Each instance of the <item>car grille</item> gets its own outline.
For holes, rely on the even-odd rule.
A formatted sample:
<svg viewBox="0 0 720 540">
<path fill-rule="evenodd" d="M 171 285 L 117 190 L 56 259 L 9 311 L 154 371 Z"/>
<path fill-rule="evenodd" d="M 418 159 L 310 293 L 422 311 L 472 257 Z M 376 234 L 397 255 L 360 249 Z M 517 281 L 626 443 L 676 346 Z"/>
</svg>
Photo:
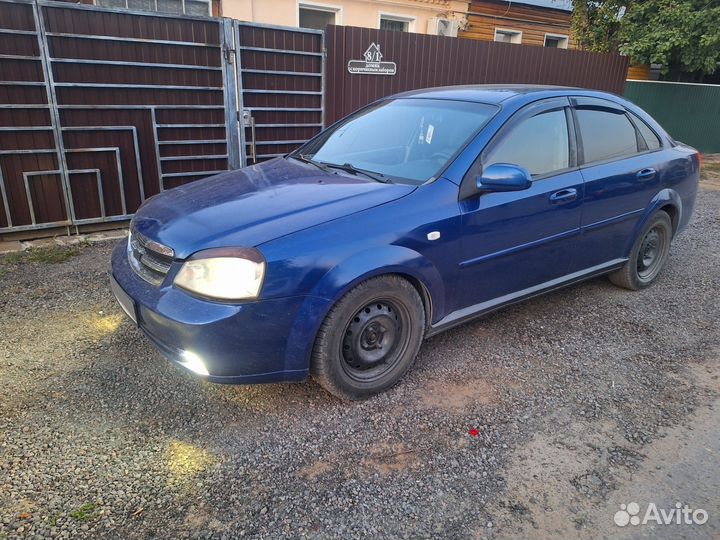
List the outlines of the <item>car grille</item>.
<svg viewBox="0 0 720 540">
<path fill-rule="evenodd" d="M 174 253 L 172 249 L 149 239 L 135 230 L 131 230 L 128 243 L 128 259 L 132 268 L 141 278 L 150 283 L 157 286 L 161 285 L 170 268 L 173 261 Z"/>
</svg>

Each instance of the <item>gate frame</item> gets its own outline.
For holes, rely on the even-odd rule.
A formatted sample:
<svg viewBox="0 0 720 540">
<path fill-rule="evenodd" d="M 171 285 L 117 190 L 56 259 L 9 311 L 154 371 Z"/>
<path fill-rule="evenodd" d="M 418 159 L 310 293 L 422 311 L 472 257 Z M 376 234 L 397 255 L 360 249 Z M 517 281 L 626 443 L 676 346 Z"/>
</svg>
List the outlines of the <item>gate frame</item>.
<svg viewBox="0 0 720 540">
<path fill-rule="evenodd" d="M 253 123 L 246 125 L 243 116 L 245 109 L 243 101 L 243 85 L 242 80 L 243 72 L 241 55 L 243 50 L 255 50 L 240 45 L 241 27 L 246 27 L 319 35 L 321 39 L 320 53 L 304 51 L 288 51 L 281 49 L 267 48 L 263 52 L 271 52 L 294 54 L 302 56 L 320 56 L 321 60 L 320 73 L 308 72 L 308 76 L 317 76 L 321 77 L 320 104 L 319 110 L 321 117 L 319 126 L 322 131 L 325 127 L 326 66 L 327 52 L 325 44 L 326 32 L 322 30 L 277 25 L 234 20 L 235 38 L 235 63 L 237 82 L 238 101 L 237 106 L 237 117 L 239 125 L 240 162 L 242 167 L 248 166 L 247 155 L 247 144 L 245 128 L 249 127 L 254 131 L 255 127 Z M 298 93 L 293 91 L 275 91 L 279 94 L 292 95 Z M 287 124 L 279 127 L 302 127 L 295 124 Z M 263 141 L 270 144 L 276 141 Z M 290 109 L 292 110 L 303 111 L 303 109 Z M 252 113 L 253 108 L 247 109 Z"/>
<path fill-rule="evenodd" d="M 239 126 L 238 91 L 240 82 L 236 70 L 236 60 L 237 56 L 236 41 L 234 34 L 234 19 L 221 18 L 222 30 L 222 63 L 224 83 L 225 110 L 226 122 L 226 149 L 228 156 L 228 169 L 232 170 L 240 168 L 244 162 L 243 149 L 240 145 L 240 136 L 242 132 Z"/>
<path fill-rule="evenodd" d="M 89 218 L 77 218 L 72 197 L 71 174 L 92 173 L 97 169 L 71 169 L 67 162 L 67 153 L 76 152 L 81 149 L 66 149 L 63 138 L 63 131 L 92 129 L 109 130 L 133 130 L 135 158 L 138 171 L 138 186 L 141 203 L 146 200 L 136 131 L 134 126 L 93 126 L 63 127 L 60 121 L 60 109 L 64 107 L 58 103 L 55 79 L 52 65 L 54 61 L 63 62 L 63 58 L 56 59 L 51 56 L 45 22 L 42 11 L 44 7 L 84 11 L 101 12 L 157 18 L 210 22 L 218 25 L 219 44 L 215 47 L 220 51 L 225 115 L 226 147 L 228 170 L 239 168 L 241 164 L 239 150 L 237 113 L 230 113 L 237 110 L 237 80 L 233 64 L 234 56 L 233 19 L 208 16 L 198 16 L 102 7 L 93 5 L 69 3 L 57 0 L 5 0 L 12 4 L 22 4 L 31 6 L 35 28 L 34 33 L 38 46 L 38 57 L 27 57 L 39 61 L 44 82 L 31 84 L 45 87 L 47 103 L 22 106 L 26 108 L 49 110 L 50 126 L 31 126 L 30 130 L 52 131 L 55 148 L 9 151 L 8 154 L 56 154 L 57 167 L 52 170 L 23 172 L 25 191 L 29 194 L 28 179 L 42 174 L 59 176 L 63 200 L 58 202 L 65 208 L 66 220 L 60 221 L 36 223 L 32 199 L 28 194 L 27 201 L 32 223 L 25 225 L 13 225 L 5 187 L 5 180 L 0 168 L 0 195 L 2 199 L 2 207 L 7 217 L 8 226 L 0 228 L 0 235 L 18 232 L 66 227 L 69 235 L 71 227 L 89 224 L 98 224 L 131 219 L 133 214 L 128 212 L 125 206 L 124 181 L 121 164 L 118 157 L 118 180 L 124 214 L 106 216 L 101 183 L 99 188 L 101 216 Z M 141 106 L 151 110 L 155 145 L 155 158 L 157 166 L 160 192 L 164 190 L 162 164 L 157 136 L 157 123 L 155 119 L 156 105 Z M 138 105 L 109 105 L 101 108 L 136 109 Z M 114 149 L 91 147 L 83 150 L 90 152 L 109 151 Z M 139 42 L 162 43 L 162 40 L 145 40 L 138 38 Z M 92 106 L 72 105 L 73 109 L 92 108 Z M 113 39 L 109 36 L 98 35 L 96 39 Z M 142 64 L 138 62 L 127 62 L 128 66 Z M 65 83 L 61 86 L 74 86 L 76 83 Z M 6 32 L 12 35 L 12 29 Z M 105 86 L 99 83 L 95 87 Z"/>
<path fill-rule="evenodd" d="M 44 174 L 58 176 L 60 181 L 58 207 L 63 208 L 66 219 L 62 221 L 35 223 L 32 197 L 28 195 L 27 200 L 32 224 L 13 225 L 10 206 L 6 194 L 5 180 L 0 168 L 0 208 L 7 216 L 7 226 L 0 229 L 0 235 L 18 232 L 66 227 L 69 235 L 72 226 L 77 230 L 80 225 L 127 221 L 132 217 L 125 206 L 124 181 L 117 148 L 65 148 L 64 132 L 76 130 L 131 130 L 133 138 L 141 204 L 146 199 L 137 131 L 134 126 L 63 126 L 61 122 L 61 109 L 95 108 L 84 104 L 70 105 L 59 103 L 57 87 L 66 86 L 83 86 L 85 83 L 56 83 L 53 68 L 55 62 L 72 63 L 72 58 L 52 58 L 49 38 L 55 34 L 47 31 L 47 22 L 44 15 L 44 8 L 55 8 L 76 11 L 91 11 L 176 20 L 188 20 L 218 24 L 219 43 L 211 46 L 219 49 L 223 96 L 223 105 L 206 106 L 215 109 L 225 106 L 225 145 L 228 171 L 248 166 L 248 139 L 244 123 L 242 51 L 246 49 L 316 57 L 320 56 L 320 70 L 307 72 L 307 76 L 320 77 L 320 90 L 281 90 L 259 88 L 247 90 L 285 95 L 301 94 L 319 96 L 320 102 L 319 108 L 290 107 L 286 109 L 271 107 L 267 110 L 310 111 L 321 114 L 319 123 L 288 123 L 275 126 L 289 128 L 312 127 L 324 129 L 326 120 L 327 59 L 326 32 L 322 30 L 246 22 L 228 18 L 152 12 L 69 3 L 58 0 L 4 0 L 10 3 L 31 6 L 35 28 L 33 33 L 38 47 L 38 56 L 27 57 L 40 63 L 39 68 L 44 80 L 33 84 L 45 88 L 46 103 L 19 106 L 35 109 L 47 109 L 49 117 L 48 126 L 27 126 L 29 130 L 41 130 L 52 134 L 54 147 L 12 151 L 7 154 L 54 154 L 56 165 L 52 170 L 27 171 L 24 175 L 26 193 L 29 189 L 27 179 Z M 88 152 L 115 151 L 117 162 L 117 182 L 121 191 L 122 214 L 108 216 L 105 207 L 101 173 L 97 168 L 70 169 L 67 154 L 83 150 Z M 242 46 L 239 42 L 244 28 L 265 29 L 320 36 L 320 48 L 310 51 Z M 100 216 L 78 219 L 73 199 L 72 174 L 95 174 L 98 192 Z M 156 105 L 100 105 L 101 108 L 133 109 L 147 108 L 151 115 L 154 140 L 154 157 L 157 167 L 160 192 L 164 189 L 164 177 L 189 175 L 197 176 L 201 173 L 163 173 L 156 115 Z M 179 44 L 186 42 L 135 38 L 137 42 Z M 283 141 L 262 141 L 265 145 L 282 144 Z M 129 66 L 143 65 L 143 62 L 126 62 Z M 97 39 L 115 39 L 99 33 Z M 111 87 L 97 82 L 96 87 Z M 258 74 L 272 70 L 257 69 Z M 301 72 L 288 72 L 288 76 L 294 75 Z M 262 108 L 250 108 L 248 113 Z M 126 64 L 119 60 L 113 64 Z M 220 171 L 207 171 L 210 175 Z"/>
<path fill-rule="evenodd" d="M 0 234 L 56 227 L 68 227 L 73 225 L 70 199 L 68 195 L 69 176 L 64 172 L 68 169 L 64 163 L 65 159 L 54 96 L 54 90 L 51 80 L 51 70 L 48 64 L 49 53 L 38 0 L 12 0 L 11 3 L 27 5 L 31 6 L 35 28 L 34 35 L 38 44 L 38 57 L 27 56 L 23 59 L 40 61 L 44 81 L 35 85 L 45 87 L 47 104 L 9 104 L 0 108 L 19 107 L 27 109 L 47 109 L 50 120 L 50 126 L 37 126 L 27 127 L 32 131 L 52 131 L 55 148 L 7 151 L 7 155 L 32 154 L 56 154 L 57 168 L 52 170 L 38 171 L 23 171 L 23 181 L 27 198 L 28 209 L 30 214 L 32 223 L 28 225 L 13 225 L 2 168 L 0 166 L 0 189 L 8 225 L 0 229 Z M 65 208 L 66 220 L 36 224 L 33 205 L 29 184 L 29 177 L 39 175 L 59 175 L 63 199 L 62 203 Z M 2 33 L 11 34 L 21 33 L 27 35 L 27 31 L 6 30 Z M 26 84 L 34 84 L 27 80 Z"/>
</svg>

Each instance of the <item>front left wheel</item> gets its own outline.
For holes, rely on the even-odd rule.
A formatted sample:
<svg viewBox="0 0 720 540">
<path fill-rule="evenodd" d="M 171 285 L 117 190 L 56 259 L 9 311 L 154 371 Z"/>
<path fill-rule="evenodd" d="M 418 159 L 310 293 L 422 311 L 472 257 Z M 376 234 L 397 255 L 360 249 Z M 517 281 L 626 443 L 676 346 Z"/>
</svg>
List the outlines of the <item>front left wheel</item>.
<svg viewBox="0 0 720 540">
<path fill-rule="evenodd" d="M 311 372 L 316 381 L 333 394 L 343 399 L 354 400 L 366 398 L 390 388 L 400 380 L 413 364 L 423 339 L 425 326 L 425 313 L 422 300 L 413 285 L 398 275 L 386 275 L 367 280 L 349 291 L 329 312 L 318 333 L 313 352 Z"/>
</svg>

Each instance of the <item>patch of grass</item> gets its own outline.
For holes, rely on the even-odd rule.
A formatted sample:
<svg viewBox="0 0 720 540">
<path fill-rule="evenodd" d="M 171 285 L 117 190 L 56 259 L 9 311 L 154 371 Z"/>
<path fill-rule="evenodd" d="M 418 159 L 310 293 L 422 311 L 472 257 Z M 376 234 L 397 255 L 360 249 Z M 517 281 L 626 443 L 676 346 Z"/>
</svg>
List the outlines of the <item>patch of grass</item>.
<svg viewBox="0 0 720 540">
<path fill-rule="evenodd" d="M 71 512 L 70 512 L 69 516 L 76 521 L 84 523 L 92 519 L 96 516 L 97 510 L 97 505 L 91 502 L 87 502 L 82 505 L 77 509 Z"/>
<path fill-rule="evenodd" d="M 22 261 L 26 256 L 25 252 L 20 251 L 16 252 L 12 252 L 7 254 L 3 256 L 2 262 L 6 264 L 16 264 Z"/>
<path fill-rule="evenodd" d="M 62 514 L 61 512 L 57 512 L 56 514 L 51 517 L 50 522 L 50 526 L 53 527 L 57 527 L 58 521 L 61 516 L 62 518 Z"/>
<path fill-rule="evenodd" d="M 720 162 L 715 162 L 713 163 L 704 163 L 702 167 L 702 178 L 706 179 L 720 176 Z"/>
<path fill-rule="evenodd" d="M 49 264 L 54 264 L 63 262 L 79 254 L 81 248 L 77 245 L 69 246 L 62 246 L 58 245 L 39 248 L 32 248 L 26 251 L 8 253 L 1 261 L 5 264 L 14 265 L 23 262 L 29 262 Z"/>
<path fill-rule="evenodd" d="M 47 263 L 52 264 L 64 262 L 70 258 L 76 256 L 80 251 L 77 246 L 58 246 L 60 245 L 43 248 L 33 249 L 28 250 L 28 261 L 32 262 Z"/>
</svg>

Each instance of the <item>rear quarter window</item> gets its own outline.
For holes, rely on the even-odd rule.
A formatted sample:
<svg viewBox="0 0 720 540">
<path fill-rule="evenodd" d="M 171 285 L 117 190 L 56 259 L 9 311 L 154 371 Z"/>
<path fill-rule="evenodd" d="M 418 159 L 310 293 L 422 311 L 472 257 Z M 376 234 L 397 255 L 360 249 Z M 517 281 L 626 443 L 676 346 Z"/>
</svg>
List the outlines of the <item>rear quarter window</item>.
<svg viewBox="0 0 720 540">
<path fill-rule="evenodd" d="M 646 144 L 648 150 L 652 151 L 661 147 L 661 142 L 656 134 L 648 125 L 648 124 L 635 114 L 631 112 L 631 116 L 640 133 Z"/>
<path fill-rule="evenodd" d="M 614 111 L 590 109 L 577 109 L 576 113 L 582 139 L 584 159 L 584 163 L 589 163 L 611 159 L 634 154 L 638 152 L 638 143 L 636 131 L 629 119 L 622 111 Z"/>
</svg>

